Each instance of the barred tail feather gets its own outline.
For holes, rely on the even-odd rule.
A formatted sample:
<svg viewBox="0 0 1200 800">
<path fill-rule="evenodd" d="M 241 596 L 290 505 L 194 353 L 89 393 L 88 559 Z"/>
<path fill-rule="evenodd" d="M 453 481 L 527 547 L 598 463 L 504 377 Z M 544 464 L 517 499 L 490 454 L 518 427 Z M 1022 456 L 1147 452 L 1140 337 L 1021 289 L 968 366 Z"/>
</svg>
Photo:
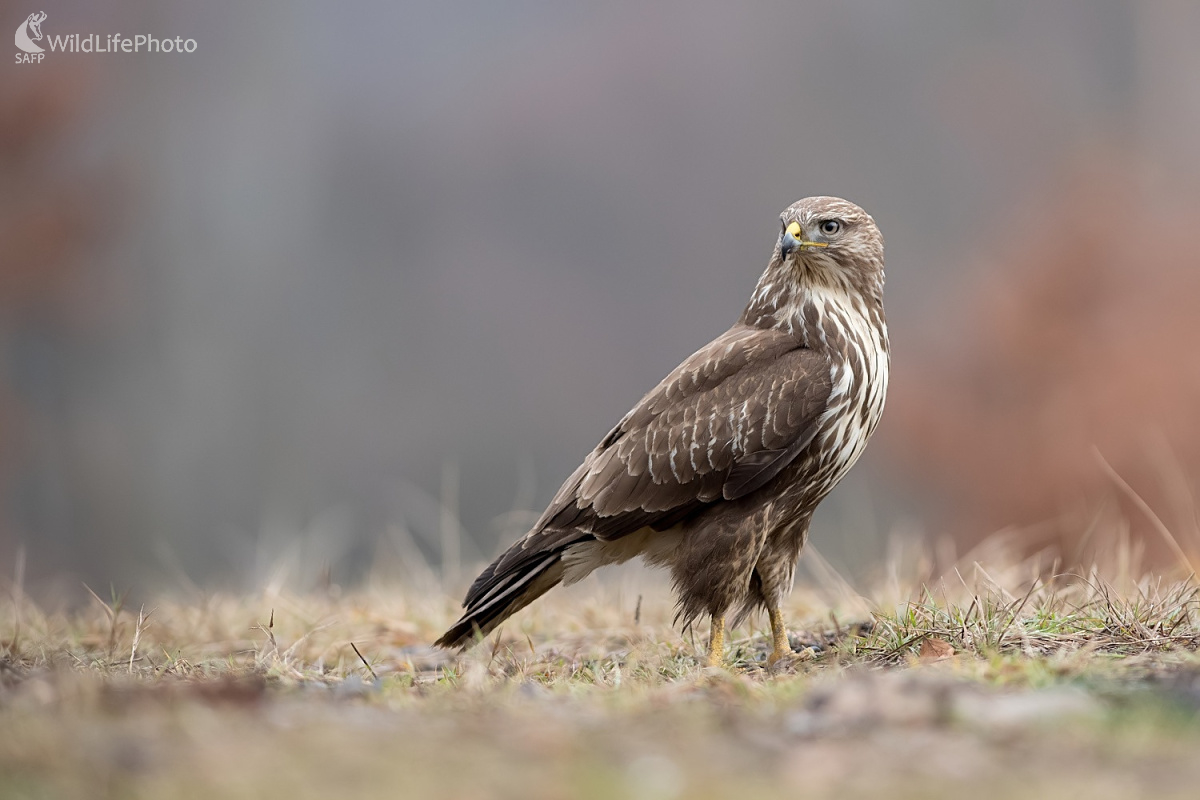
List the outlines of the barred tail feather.
<svg viewBox="0 0 1200 800">
<path fill-rule="evenodd" d="M 503 621 L 561 582 L 564 570 L 562 559 L 566 546 L 547 552 L 534 553 L 497 573 L 497 566 L 504 560 L 503 556 L 487 568 L 476 580 L 467 594 L 464 613 L 434 645 L 445 648 L 467 648 L 492 631 Z"/>
</svg>

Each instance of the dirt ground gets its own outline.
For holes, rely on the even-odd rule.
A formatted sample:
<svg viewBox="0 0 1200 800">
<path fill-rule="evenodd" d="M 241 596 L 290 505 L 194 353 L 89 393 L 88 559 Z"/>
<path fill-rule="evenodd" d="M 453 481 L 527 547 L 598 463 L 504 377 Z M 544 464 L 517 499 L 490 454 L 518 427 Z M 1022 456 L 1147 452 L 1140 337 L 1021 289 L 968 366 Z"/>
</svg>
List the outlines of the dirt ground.
<svg viewBox="0 0 1200 800">
<path fill-rule="evenodd" d="M 735 631 L 725 669 L 699 667 L 703 638 L 673 629 L 666 592 L 633 594 L 601 585 L 582 586 L 533 608 L 463 656 L 449 656 L 427 646 L 456 610 L 444 593 L 380 586 L 352 592 L 194 596 L 133 608 L 117 597 L 53 613 L 18 593 L 0 607 L 0 798 L 423 797 L 469 798 L 964 797 L 1193 798 L 1200 783 L 1200 663 L 1194 581 L 1050 576 L 1022 565 L 994 566 L 949 587 L 907 586 L 859 597 L 832 585 L 798 588 L 790 610 L 796 659 L 773 671 L 763 666 L 767 640 L 756 627 Z"/>
</svg>

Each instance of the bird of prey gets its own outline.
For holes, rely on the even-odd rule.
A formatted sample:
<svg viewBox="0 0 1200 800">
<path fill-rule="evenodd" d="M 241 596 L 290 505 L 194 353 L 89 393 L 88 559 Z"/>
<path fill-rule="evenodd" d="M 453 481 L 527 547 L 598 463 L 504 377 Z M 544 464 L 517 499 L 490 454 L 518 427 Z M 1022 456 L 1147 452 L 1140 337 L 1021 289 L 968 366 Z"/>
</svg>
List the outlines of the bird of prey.
<svg viewBox="0 0 1200 800">
<path fill-rule="evenodd" d="M 727 619 L 733 628 L 752 610 L 766 609 L 772 632 L 771 666 L 790 651 L 780 605 L 792 585 L 795 567 L 816 508 L 861 455 L 882 414 L 889 375 L 889 342 L 883 307 L 884 257 L 882 237 L 872 217 L 851 202 L 831 197 L 809 197 L 791 205 L 781 214 L 781 234 L 747 307 L 733 327 L 685 360 L 632 408 L 571 474 L 533 528 L 482 572 L 467 592 L 462 616 L 436 643 L 443 647 L 467 647 L 557 584 L 577 582 L 598 567 L 641 556 L 646 563 L 671 569 L 677 600 L 677 618 L 685 627 L 706 616 L 711 619 L 708 665 L 722 664 Z"/>
</svg>

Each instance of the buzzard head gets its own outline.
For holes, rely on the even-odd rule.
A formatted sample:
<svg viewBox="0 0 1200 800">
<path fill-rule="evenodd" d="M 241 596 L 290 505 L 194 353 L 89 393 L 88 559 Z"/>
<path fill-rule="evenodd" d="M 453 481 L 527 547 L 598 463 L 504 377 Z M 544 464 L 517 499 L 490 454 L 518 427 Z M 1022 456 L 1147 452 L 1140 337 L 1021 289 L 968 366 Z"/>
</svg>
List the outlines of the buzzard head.
<svg viewBox="0 0 1200 800">
<path fill-rule="evenodd" d="M 883 270 L 883 240 L 873 218 L 858 206 L 839 198 L 827 197 L 810 197 L 799 201 L 787 208 L 781 216 L 781 232 L 775 255 L 781 263 L 793 265 L 804 276 L 823 283 L 838 284 L 854 284 L 882 282 Z"/>
</svg>

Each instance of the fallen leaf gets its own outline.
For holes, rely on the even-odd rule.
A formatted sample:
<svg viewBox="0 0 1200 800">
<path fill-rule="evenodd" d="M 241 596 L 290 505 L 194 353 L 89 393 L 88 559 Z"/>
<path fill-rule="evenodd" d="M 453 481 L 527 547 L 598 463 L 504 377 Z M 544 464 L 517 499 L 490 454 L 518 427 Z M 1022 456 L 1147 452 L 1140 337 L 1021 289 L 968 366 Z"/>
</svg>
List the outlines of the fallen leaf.
<svg viewBox="0 0 1200 800">
<path fill-rule="evenodd" d="M 919 654 L 919 661 L 926 662 L 936 661 L 951 657 L 955 654 L 954 648 L 947 642 L 941 639 L 929 637 L 923 640 L 920 647 Z"/>
</svg>

